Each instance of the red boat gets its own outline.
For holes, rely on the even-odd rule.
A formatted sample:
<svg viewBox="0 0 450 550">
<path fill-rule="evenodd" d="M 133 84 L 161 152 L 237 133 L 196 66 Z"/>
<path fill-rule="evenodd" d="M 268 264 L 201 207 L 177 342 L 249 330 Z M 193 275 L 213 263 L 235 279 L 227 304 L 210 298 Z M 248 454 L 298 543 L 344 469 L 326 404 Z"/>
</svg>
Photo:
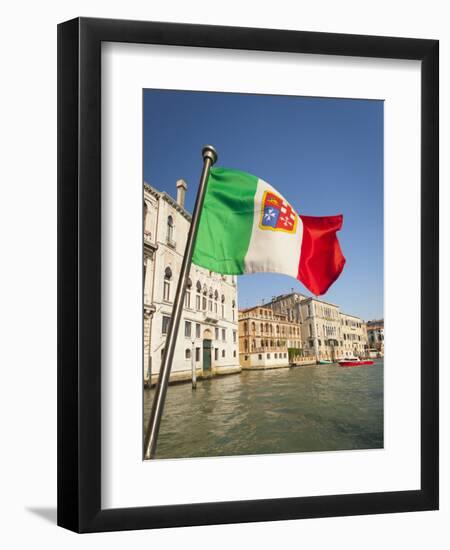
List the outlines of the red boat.
<svg viewBox="0 0 450 550">
<path fill-rule="evenodd" d="M 338 364 L 342 367 L 349 367 L 364 366 L 373 365 L 375 361 L 369 360 L 364 360 L 349 358 L 351 359 L 338 361 Z"/>
</svg>

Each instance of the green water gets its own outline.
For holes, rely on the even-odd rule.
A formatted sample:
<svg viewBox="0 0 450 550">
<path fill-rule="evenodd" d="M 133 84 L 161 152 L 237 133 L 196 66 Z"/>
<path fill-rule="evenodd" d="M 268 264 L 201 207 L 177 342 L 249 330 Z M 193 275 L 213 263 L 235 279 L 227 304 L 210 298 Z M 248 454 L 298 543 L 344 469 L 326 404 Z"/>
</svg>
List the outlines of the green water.
<svg viewBox="0 0 450 550">
<path fill-rule="evenodd" d="M 383 447 L 383 360 L 377 360 L 373 366 L 348 368 L 331 365 L 312 367 L 301 367 L 241 373 L 198 382 L 197 389 L 193 391 L 190 384 L 169 386 L 158 441 L 156 458 L 168 458 L 241 455 L 378 448 Z M 144 390 L 144 421 L 146 426 L 154 390 Z"/>
</svg>

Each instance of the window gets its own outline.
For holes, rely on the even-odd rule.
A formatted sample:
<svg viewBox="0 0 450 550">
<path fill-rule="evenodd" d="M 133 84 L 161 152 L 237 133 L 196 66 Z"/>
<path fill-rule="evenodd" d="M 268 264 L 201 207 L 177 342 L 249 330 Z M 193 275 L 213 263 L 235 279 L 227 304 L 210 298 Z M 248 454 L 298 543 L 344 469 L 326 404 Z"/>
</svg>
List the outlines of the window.
<svg viewBox="0 0 450 550">
<path fill-rule="evenodd" d="M 167 334 L 170 318 L 169 316 L 163 316 L 162 319 L 162 334 Z"/>
<path fill-rule="evenodd" d="M 233 331 L 233 343 L 236 343 L 237 337 L 236 331 Z"/>
<path fill-rule="evenodd" d="M 271 357 L 270 353 L 267 353 L 267 359 L 270 359 Z"/>
<path fill-rule="evenodd" d="M 285 359 L 287 356 L 287 354 L 285 353 L 283 355 Z"/>
<path fill-rule="evenodd" d="M 222 340 L 225 341 L 226 341 L 226 329 L 223 328 L 222 331 Z"/>
<path fill-rule="evenodd" d="M 173 236 L 174 224 L 172 216 L 169 215 L 167 219 L 167 242 L 169 243 L 173 243 Z"/>
<path fill-rule="evenodd" d="M 225 349 L 223 349 L 222 352 L 222 358 L 225 358 Z"/>
<path fill-rule="evenodd" d="M 218 350 L 219 352 L 218 348 L 215 348 L 214 353 L 214 358 L 216 362 L 218 359 Z"/>
<path fill-rule="evenodd" d="M 201 298 L 199 294 L 197 294 L 196 297 L 196 309 L 199 310 L 201 309 Z"/>
<path fill-rule="evenodd" d="M 262 360 L 262 354 L 258 354 L 258 359 L 261 360 Z"/>
<path fill-rule="evenodd" d="M 191 322 L 187 321 L 185 321 L 185 337 L 190 338 L 191 336 L 191 326 L 192 326 Z"/>
<path fill-rule="evenodd" d="M 200 338 L 201 326 L 199 323 L 196 323 L 196 338 Z"/>
<path fill-rule="evenodd" d="M 195 352 L 195 361 L 198 362 L 200 361 L 200 348 L 198 347 L 196 347 Z"/>
<path fill-rule="evenodd" d="M 234 350 L 233 352 L 233 356 L 235 359 L 236 355 L 236 350 Z"/>
<path fill-rule="evenodd" d="M 186 348 L 185 351 L 185 359 L 190 359 L 191 357 L 191 350 L 188 348 Z"/>
<path fill-rule="evenodd" d="M 215 340 L 219 340 L 219 330 L 216 326 L 215 329 Z"/>
<path fill-rule="evenodd" d="M 146 221 L 148 210 L 148 206 L 145 200 L 143 202 L 143 221 L 144 231 L 146 227 Z"/>
<path fill-rule="evenodd" d="M 169 266 L 165 269 L 164 276 L 163 299 L 165 301 L 170 301 L 170 285 L 172 276 L 172 272 Z"/>
<path fill-rule="evenodd" d="M 235 304 L 236 306 L 234 299 L 232 302 L 232 320 L 234 323 L 235 319 Z"/>
<path fill-rule="evenodd" d="M 191 294 L 192 282 L 190 278 L 189 278 L 186 285 L 185 302 L 185 306 L 186 308 L 190 308 L 191 306 Z"/>
<path fill-rule="evenodd" d="M 225 309 L 224 308 L 225 301 L 225 297 L 222 293 L 221 300 L 221 315 L 223 319 L 225 317 L 224 313 Z"/>
<path fill-rule="evenodd" d="M 278 357 L 277 353 L 275 353 L 274 356 L 275 359 L 279 358 Z"/>
</svg>

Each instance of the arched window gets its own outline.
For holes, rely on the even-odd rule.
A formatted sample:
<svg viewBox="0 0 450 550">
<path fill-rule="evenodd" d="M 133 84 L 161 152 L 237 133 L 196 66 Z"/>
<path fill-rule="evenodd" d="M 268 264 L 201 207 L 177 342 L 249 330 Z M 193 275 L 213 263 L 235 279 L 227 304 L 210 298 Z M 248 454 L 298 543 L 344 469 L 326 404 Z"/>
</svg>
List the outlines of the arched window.
<svg viewBox="0 0 450 550">
<path fill-rule="evenodd" d="M 201 310 L 206 311 L 207 307 L 207 288 L 205 284 L 203 287 L 202 308 L 203 309 Z"/>
<path fill-rule="evenodd" d="M 262 322 L 260 325 L 261 334 L 263 334 L 264 330 L 264 326 Z"/>
<path fill-rule="evenodd" d="M 254 334 L 255 331 L 255 324 L 256 323 L 252 322 L 251 329 Z"/>
<path fill-rule="evenodd" d="M 173 218 L 170 214 L 167 219 L 167 242 L 169 243 L 173 243 L 173 239 L 174 225 Z"/>
<path fill-rule="evenodd" d="M 196 295 L 196 308 L 198 312 L 201 308 L 201 285 L 200 281 L 197 281 L 196 286 L 196 290 L 197 294 Z"/>
<path fill-rule="evenodd" d="M 186 308 L 190 308 L 191 306 L 191 297 L 192 281 L 189 277 L 188 280 L 186 284 L 185 301 L 185 306 Z"/>
<path fill-rule="evenodd" d="M 163 300 L 168 301 L 170 301 L 170 287 L 172 275 L 172 271 L 171 271 L 170 267 L 166 267 L 164 275 L 163 299 Z"/>
<path fill-rule="evenodd" d="M 148 206 L 145 200 L 143 202 L 143 219 L 144 233 L 146 229 L 146 221 L 148 210 Z"/>
<path fill-rule="evenodd" d="M 246 335 L 247 331 L 247 322 L 244 322 L 244 332 Z"/>
<path fill-rule="evenodd" d="M 213 291 L 211 287 L 209 289 L 209 295 L 208 308 L 211 313 L 213 310 Z"/>
</svg>

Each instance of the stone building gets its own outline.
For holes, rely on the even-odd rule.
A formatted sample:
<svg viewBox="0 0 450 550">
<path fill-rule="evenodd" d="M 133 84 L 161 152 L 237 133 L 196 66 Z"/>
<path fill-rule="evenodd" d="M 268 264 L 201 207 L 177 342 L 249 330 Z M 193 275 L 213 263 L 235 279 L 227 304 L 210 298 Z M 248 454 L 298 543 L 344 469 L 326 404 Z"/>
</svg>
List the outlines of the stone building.
<svg viewBox="0 0 450 550">
<path fill-rule="evenodd" d="M 368 354 L 367 336 L 365 323 L 358 317 L 352 315 L 341 313 L 343 345 L 343 355 L 347 357 L 362 357 Z"/>
<path fill-rule="evenodd" d="M 288 321 L 287 316 L 274 313 L 271 308 L 263 306 L 257 306 L 239 311 L 239 351 L 240 363 L 243 369 L 258 369 L 282 367 L 289 366 L 289 349 L 301 349 L 301 342 L 300 325 L 295 322 Z"/>
<path fill-rule="evenodd" d="M 301 303 L 301 309 L 303 321 L 302 328 L 302 334 L 305 343 L 305 347 L 314 350 L 314 354 L 318 359 L 335 361 L 343 356 L 342 344 L 341 323 L 338 306 L 315 298 L 310 297 L 305 299 Z"/>
<path fill-rule="evenodd" d="M 341 313 L 339 306 L 319 299 L 294 292 L 274 297 L 268 305 L 275 313 L 285 315 L 290 319 L 301 325 L 301 342 L 302 346 L 301 355 L 305 357 L 313 355 L 317 360 L 329 360 L 333 361 L 346 357 L 350 357 L 356 355 L 361 356 L 365 354 L 367 342 L 364 321 L 357 317 Z"/>
<path fill-rule="evenodd" d="M 159 371 L 188 232 L 192 216 L 183 208 L 187 186 L 183 179 L 177 183 L 177 200 L 145 183 L 144 188 L 144 268 L 143 272 L 144 290 L 144 384 L 156 383 Z M 192 264 L 172 367 L 170 381 L 190 380 L 193 361 L 198 377 L 239 372 L 238 341 L 237 277 L 216 274 Z"/>
<path fill-rule="evenodd" d="M 378 355 L 384 355 L 384 320 L 383 319 L 377 320 L 368 321 L 366 325 L 367 334 L 369 350 L 370 350 Z"/>
</svg>

